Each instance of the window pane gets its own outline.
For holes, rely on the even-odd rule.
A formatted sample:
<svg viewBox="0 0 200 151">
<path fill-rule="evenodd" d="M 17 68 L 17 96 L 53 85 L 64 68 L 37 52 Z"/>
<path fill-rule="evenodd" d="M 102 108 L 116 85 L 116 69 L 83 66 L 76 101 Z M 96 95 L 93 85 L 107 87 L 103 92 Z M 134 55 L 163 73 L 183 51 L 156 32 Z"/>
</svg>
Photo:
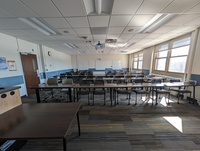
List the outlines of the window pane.
<svg viewBox="0 0 200 151">
<path fill-rule="evenodd" d="M 186 45 L 189 45 L 190 43 L 191 37 L 188 37 L 174 42 L 173 43 L 172 49 L 173 48 L 178 47 Z"/>
<path fill-rule="evenodd" d="M 156 59 L 155 71 L 156 70 L 160 70 L 164 71 L 165 70 L 166 58 L 162 58 L 164 59 Z"/>
<path fill-rule="evenodd" d="M 185 47 L 181 47 L 173 49 L 172 48 L 171 56 L 177 56 L 188 55 L 189 51 L 189 47 L 191 46 L 183 46 Z"/>
<path fill-rule="evenodd" d="M 138 69 L 142 69 L 142 61 L 139 61 L 138 68 Z"/>
<path fill-rule="evenodd" d="M 184 73 L 186 64 L 187 58 L 186 56 L 182 57 L 178 57 L 172 58 L 170 59 L 169 70 L 171 72 L 177 72 Z"/>
<path fill-rule="evenodd" d="M 137 69 L 137 62 L 134 62 L 134 68 Z"/>
<path fill-rule="evenodd" d="M 138 59 L 138 57 L 136 57 L 135 56 L 134 61 L 137 61 Z"/>
<path fill-rule="evenodd" d="M 168 49 L 168 44 L 164 44 L 166 45 L 162 45 L 159 50 L 160 51 Z"/>
<path fill-rule="evenodd" d="M 157 58 L 166 57 L 167 57 L 167 55 L 168 51 L 163 51 L 161 52 L 157 52 L 157 55 L 156 53 Z"/>
</svg>

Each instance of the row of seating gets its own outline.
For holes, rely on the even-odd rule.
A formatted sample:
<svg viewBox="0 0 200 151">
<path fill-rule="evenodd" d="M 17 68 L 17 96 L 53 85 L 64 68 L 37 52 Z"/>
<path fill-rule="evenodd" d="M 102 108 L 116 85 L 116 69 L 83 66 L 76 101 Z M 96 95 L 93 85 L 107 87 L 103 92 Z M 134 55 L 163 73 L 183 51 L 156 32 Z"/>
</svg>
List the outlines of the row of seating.
<svg viewBox="0 0 200 151">
<path fill-rule="evenodd" d="M 115 88 L 114 91 L 114 100 L 115 98 L 117 105 L 118 103 L 119 94 L 120 95 L 127 95 L 128 101 L 128 105 L 130 105 L 131 93 L 134 92 L 135 94 L 135 104 L 137 104 L 138 96 L 139 95 L 146 95 L 146 98 L 148 98 L 146 101 L 148 102 L 149 97 L 150 99 L 150 94 L 155 92 L 156 99 L 157 98 L 158 98 L 160 94 L 163 94 L 168 97 L 164 97 L 169 99 L 167 103 L 169 104 L 170 95 L 170 91 L 174 91 L 177 92 L 178 101 L 177 102 L 179 103 L 180 96 L 181 96 L 185 93 L 189 93 L 191 98 L 191 91 L 188 90 L 184 88 L 174 88 L 166 89 L 162 88 L 158 89 L 151 89 L 143 87 L 139 88 L 131 88 L 133 89 L 127 88 Z M 94 89 L 89 88 L 90 82 L 88 81 L 83 81 L 79 84 L 81 85 L 85 85 L 87 87 L 77 89 L 76 91 L 76 95 L 77 101 L 78 101 L 81 95 L 87 95 L 88 97 L 88 104 L 90 104 L 89 99 L 90 101 L 90 94 L 92 94 L 92 99 L 93 103 L 92 103 L 94 106 L 94 100 L 96 95 L 104 95 L 104 104 L 105 106 L 106 96 L 106 92 L 105 88 L 92 88 Z M 54 91 L 56 90 L 51 89 L 47 94 L 49 94 L 49 96 L 45 98 L 45 101 L 49 99 L 50 98 L 54 98 L 56 92 L 57 94 L 58 90 Z M 47 80 L 47 84 L 50 85 L 54 85 L 58 83 L 57 78 L 50 78 Z M 59 92 L 63 95 L 60 95 L 61 97 L 57 99 L 61 99 L 67 97 L 64 95 L 68 94 L 68 89 L 61 89 Z M 66 79 L 66 78 L 62 80 L 62 84 L 73 84 L 73 83 L 72 79 Z M 100 85 L 104 84 L 104 81 L 102 80 L 96 80 L 94 83 L 94 85 Z M 134 80 L 134 83 L 141 83 L 145 82 L 141 79 L 138 79 Z M 169 81 L 172 82 L 180 82 L 180 80 L 178 79 L 173 79 Z M 153 83 L 161 83 L 161 80 L 153 80 L 155 81 L 150 81 Z M 124 84 L 126 83 L 122 81 L 116 84 L 121 85 L 119 84 Z"/>
</svg>

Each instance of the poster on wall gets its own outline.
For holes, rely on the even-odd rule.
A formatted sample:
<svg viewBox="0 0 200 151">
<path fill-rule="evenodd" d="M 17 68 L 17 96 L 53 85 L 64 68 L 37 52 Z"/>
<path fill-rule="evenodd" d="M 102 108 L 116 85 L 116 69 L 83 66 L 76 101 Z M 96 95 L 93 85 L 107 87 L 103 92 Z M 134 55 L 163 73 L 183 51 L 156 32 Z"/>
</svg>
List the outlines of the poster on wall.
<svg viewBox="0 0 200 151">
<path fill-rule="evenodd" d="M 0 57 L 0 71 L 7 70 L 8 68 L 7 62 L 5 57 Z"/>
<path fill-rule="evenodd" d="M 17 71 L 17 69 L 15 60 L 8 60 L 7 62 L 8 66 L 8 70 L 11 71 Z"/>
</svg>

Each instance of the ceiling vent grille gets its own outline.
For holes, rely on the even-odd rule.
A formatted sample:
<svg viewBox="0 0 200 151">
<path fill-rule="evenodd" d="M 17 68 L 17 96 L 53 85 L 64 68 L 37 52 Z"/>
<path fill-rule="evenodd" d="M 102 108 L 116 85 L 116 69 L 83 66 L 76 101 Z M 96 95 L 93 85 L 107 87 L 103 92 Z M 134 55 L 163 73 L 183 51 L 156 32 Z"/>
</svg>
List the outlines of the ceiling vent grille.
<svg viewBox="0 0 200 151">
<path fill-rule="evenodd" d="M 106 41 L 104 42 L 109 43 L 116 43 L 117 41 L 117 39 L 106 39 Z"/>
</svg>

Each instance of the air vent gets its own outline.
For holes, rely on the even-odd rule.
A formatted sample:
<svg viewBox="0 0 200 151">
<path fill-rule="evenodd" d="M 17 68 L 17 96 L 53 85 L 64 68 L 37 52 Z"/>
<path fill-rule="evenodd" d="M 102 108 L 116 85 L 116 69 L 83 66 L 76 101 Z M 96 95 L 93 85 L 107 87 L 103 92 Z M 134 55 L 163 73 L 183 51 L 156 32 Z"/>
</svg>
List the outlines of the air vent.
<svg viewBox="0 0 200 151">
<path fill-rule="evenodd" d="M 106 39 L 106 41 L 104 42 L 109 43 L 116 43 L 117 41 L 117 39 Z"/>
</svg>

